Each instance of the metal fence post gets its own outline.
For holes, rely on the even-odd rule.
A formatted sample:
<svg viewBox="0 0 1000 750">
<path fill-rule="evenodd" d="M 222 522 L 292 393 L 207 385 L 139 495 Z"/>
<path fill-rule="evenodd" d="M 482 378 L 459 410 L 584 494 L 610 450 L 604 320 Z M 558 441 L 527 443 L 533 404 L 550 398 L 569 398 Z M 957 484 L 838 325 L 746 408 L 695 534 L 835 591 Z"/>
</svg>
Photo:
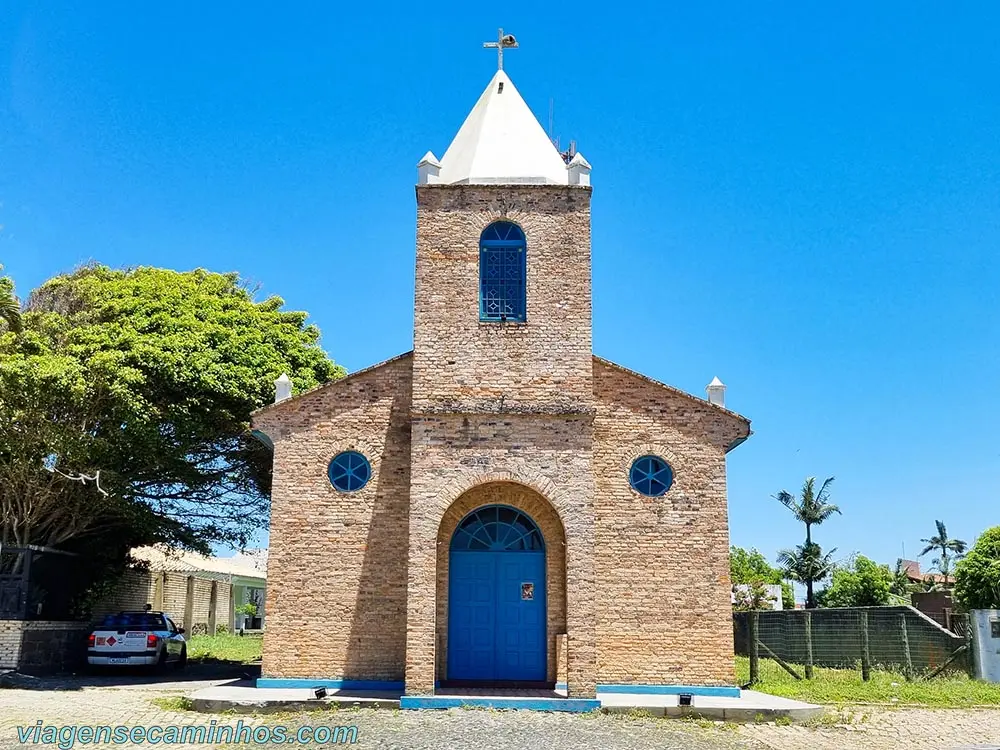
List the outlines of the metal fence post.
<svg viewBox="0 0 1000 750">
<path fill-rule="evenodd" d="M 813 666 L 814 662 L 812 628 L 812 612 L 809 610 L 805 610 L 805 642 L 806 650 L 805 673 L 806 679 L 813 679 Z"/>
<path fill-rule="evenodd" d="M 760 682 L 759 673 L 759 613 L 756 611 L 750 611 L 748 616 L 750 674 L 750 685 Z"/>
<path fill-rule="evenodd" d="M 871 668 L 870 657 L 869 634 L 869 620 L 867 610 L 863 610 L 860 614 L 861 662 L 862 676 L 863 681 L 869 681 Z"/>
<path fill-rule="evenodd" d="M 913 667 L 907 628 L 906 615 L 905 610 L 901 615 L 901 627 L 902 645 L 904 653 L 904 676 L 907 681 L 913 680 Z"/>
</svg>

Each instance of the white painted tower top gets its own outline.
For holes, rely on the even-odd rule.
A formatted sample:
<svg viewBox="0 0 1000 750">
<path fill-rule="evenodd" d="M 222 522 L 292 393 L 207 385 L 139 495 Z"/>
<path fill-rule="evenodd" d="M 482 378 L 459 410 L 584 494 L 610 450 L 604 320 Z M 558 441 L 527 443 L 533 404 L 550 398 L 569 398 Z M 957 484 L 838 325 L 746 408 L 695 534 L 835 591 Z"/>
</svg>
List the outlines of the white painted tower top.
<svg viewBox="0 0 1000 750">
<path fill-rule="evenodd" d="M 505 72 L 501 68 L 495 75 L 471 111 L 441 160 L 439 174 L 433 182 L 447 184 L 571 184 L 568 169 L 561 156 Z"/>
</svg>

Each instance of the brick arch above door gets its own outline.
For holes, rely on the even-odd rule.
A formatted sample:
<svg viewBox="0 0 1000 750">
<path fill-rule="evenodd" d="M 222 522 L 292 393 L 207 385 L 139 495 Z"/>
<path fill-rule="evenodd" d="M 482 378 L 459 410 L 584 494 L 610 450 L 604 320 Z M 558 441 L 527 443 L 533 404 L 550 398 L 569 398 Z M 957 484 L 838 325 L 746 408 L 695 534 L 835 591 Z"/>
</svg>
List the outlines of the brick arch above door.
<svg viewBox="0 0 1000 750">
<path fill-rule="evenodd" d="M 436 680 L 446 679 L 448 618 L 448 570 L 450 541 L 459 523 L 474 509 L 489 505 L 507 505 L 525 513 L 537 524 L 544 538 L 546 553 L 547 607 L 547 679 L 553 683 L 556 679 L 556 659 L 555 636 L 566 632 L 566 577 L 565 532 L 558 513 L 549 501 L 535 489 L 515 482 L 499 481 L 476 485 L 462 494 L 445 511 L 438 531 L 436 549 L 437 570 L 436 583 Z"/>
</svg>

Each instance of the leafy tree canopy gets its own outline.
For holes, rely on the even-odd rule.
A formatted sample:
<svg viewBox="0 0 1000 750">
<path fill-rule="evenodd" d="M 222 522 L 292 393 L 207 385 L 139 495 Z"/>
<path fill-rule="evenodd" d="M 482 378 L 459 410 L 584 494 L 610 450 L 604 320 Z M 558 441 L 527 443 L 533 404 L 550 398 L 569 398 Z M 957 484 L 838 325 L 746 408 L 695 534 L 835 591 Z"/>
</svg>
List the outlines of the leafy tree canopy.
<svg viewBox="0 0 1000 750">
<path fill-rule="evenodd" d="M 830 585 L 817 594 L 818 605 L 825 607 L 842 607 L 879 606 L 889 604 L 894 575 L 888 566 L 879 564 L 862 555 L 856 555 L 845 565 L 837 565 L 833 568 Z"/>
<path fill-rule="evenodd" d="M 21 335 L 0 325 L 0 543 L 51 545 L 124 559 L 122 548 L 161 541 L 206 551 L 210 542 L 242 543 L 267 522 L 271 454 L 248 433 L 250 411 L 272 401 L 275 378 L 286 371 L 300 391 L 344 374 L 319 347 L 319 329 L 306 323 L 307 313 L 285 311 L 278 296 L 259 301 L 239 276 L 198 270 L 183 272 L 144 267 L 119 271 L 95 264 L 52 279 L 31 294 L 21 318 Z"/>
<path fill-rule="evenodd" d="M 1000 608 L 1000 525 L 985 530 L 968 553 L 958 564 L 956 569 L 954 594 L 957 600 L 967 609 L 981 609 Z"/>
<path fill-rule="evenodd" d="M 736 587 L 744 587 L 735 590 L 738 600 L 748 592 L 756 592 L 755 585 L 759 584 L 782 585 L 782 606 L 786 609 L 794 609 L 794 594 L 791 584 L 784 580 L 784 575 L 782 570 L 769 564 L 766 558 L 755 547 L 748 550 L 733 545 L 730 549 L 730 573 L 731 583 Z M 760 607 L 747 607 L 751 609 Z"/>
</svg>

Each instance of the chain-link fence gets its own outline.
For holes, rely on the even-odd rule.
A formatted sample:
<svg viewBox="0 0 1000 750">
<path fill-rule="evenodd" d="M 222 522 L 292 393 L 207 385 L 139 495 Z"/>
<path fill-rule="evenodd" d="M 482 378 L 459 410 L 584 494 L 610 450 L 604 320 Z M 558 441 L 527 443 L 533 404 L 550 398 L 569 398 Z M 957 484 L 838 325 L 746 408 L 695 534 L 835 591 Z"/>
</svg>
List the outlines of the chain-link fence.
<svg viewBox="0 0 1000 750">
<path fill-rule="evenodd" d="M 946 672 L 969 671 L 971 664 L 968 636 L 950 631 L 911 606 L 880 607 L 740 612 L 734 614 L 735 654 L 749 658 L 749 683 L 759 682 L 768 669 L 780 669 L 797 679 L 814 679 L 817 668 L 857 671 L 867 681 L 874 670 L 899 673 L 905 680 L 930 679 Z"/>
</svg>

